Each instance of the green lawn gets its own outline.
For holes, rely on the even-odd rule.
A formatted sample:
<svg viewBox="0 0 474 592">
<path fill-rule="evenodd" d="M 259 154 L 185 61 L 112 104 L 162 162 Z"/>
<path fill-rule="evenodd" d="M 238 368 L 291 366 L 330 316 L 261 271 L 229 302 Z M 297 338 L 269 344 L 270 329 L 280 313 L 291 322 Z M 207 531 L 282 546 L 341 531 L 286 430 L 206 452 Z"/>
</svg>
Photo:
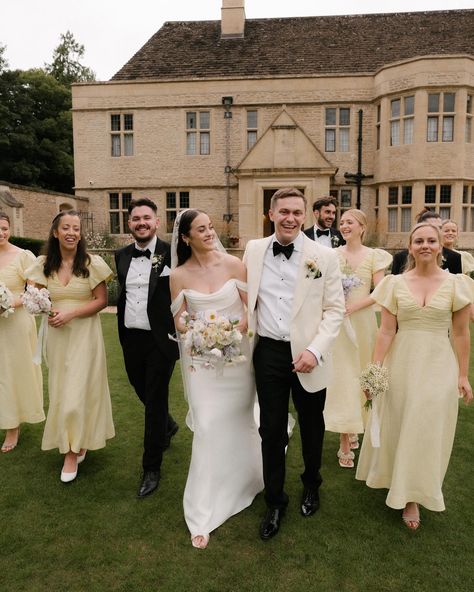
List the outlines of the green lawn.
<svg viewBox="0 0 474 592">
<path fill-rule="evenodd" d="M 204 552 L 192 548 L 182 514 L 182 498 L 191 448 L 191 434 L 183 425 L 186 409 L 178 368 L 174 375 L 170 406 L 181 427 L 165 457 L 159 491 L 142 501 L 135 497 L 139 481 L 143 422 L 143 411 L 126 378 L 113 315 L 103 315 L 116 434 L 105 449 L 89 453 L 76 481 L 69 485 L 60 483 L 61 456 L 56 452 L 40 451 L 42 425 L 23 426 L 20 444 L 13 453 L 0 455 L 0 592 L 58 592 L 145 591 L 227 592 L 232 591 L 404 592 L 471 591 L 474 582 L 473 545 L 474 522 L 473 495 L 474 407 L 461 406 L 456 443 L 444 487 L 447 509 L 444 513 L 422 512 L 422 527 L 414 534 L 404 527 L 399 513 L 384 506 L 385 491 L 368 489 L 363 483 L 354 481 L 354 471 L 340 469 L 336 462 L 337 436 L 327 434 L 323 465 L 324 482 L 321 495 L 321 510 L 310 519 L 303 519 L 298 512 L 300 456 L 298 432 L 291 440 L 287 462 L 287 486 L 291 502 L 278 537 L 264 544 L 258 537 L 258 525 L 265 508 L 261 494 L 250 508 L 231 519 L 211 535 L 210 545 Z"/>
</svg>

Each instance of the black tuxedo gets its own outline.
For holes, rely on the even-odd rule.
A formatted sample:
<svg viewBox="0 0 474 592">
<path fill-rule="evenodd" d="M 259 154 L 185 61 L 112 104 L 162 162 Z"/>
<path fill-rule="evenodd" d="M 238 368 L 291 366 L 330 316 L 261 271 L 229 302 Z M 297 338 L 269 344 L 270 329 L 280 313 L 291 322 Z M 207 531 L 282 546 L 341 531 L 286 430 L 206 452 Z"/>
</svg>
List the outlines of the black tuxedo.
<svg viewBox="0 0 474 592">
<path fill-rule="evenodd" d="M 331 245 L 334 248 L 345 244 L 345 240 L 343 238 L 341 234 L 338 230 L 334 228 L 330 228 Z M 310 239 L 315 240 L 315 233 L 314 224 L 309 228 L 304 230 L 304 232 Z M 336 242 L 336 237 L 337 239 L 337 245 Z"/>
<path fill-rule="evenodd" d="M 442 264 L 442 268 L 447 270 L 452 274 L 462 273 L 462 268 L 461 255 L 457 252 L 443 246 L 442 255 L 443 259 Z M 391 273 L 395 275 L 402 274 L 407 262 L 408 250 L 405 249 L 395 254 L 393 258 Z"/>
<path fill-rule="evenodd" d="M 128 378 L 145 407 L 145 425 L 143 467 L 144 471 L 160 471 L 163 451 L 166 447 L 166 440 L 168 429 L 168 391 L 169 383 L 178 355 L 177 344 L 168 338 L 168 334 L 173 334 L 175 330 L 170 308 L 169 276 L 160 277 L 165 266 L 171 267 L 169 244 L 157 239 L 155 251 L 158 261 L 154 263 L 152 254 L 152 268 L 150 274 L 148 294 L 147 312 L 151 330 L 133 329 L 126 328 L 124 323 L 126 300 L 126 281 L 135 245 L 131 244 L 115 252 L 115 259 L 120 292 L 117 304 L 118 330 Z"/>
</svg>

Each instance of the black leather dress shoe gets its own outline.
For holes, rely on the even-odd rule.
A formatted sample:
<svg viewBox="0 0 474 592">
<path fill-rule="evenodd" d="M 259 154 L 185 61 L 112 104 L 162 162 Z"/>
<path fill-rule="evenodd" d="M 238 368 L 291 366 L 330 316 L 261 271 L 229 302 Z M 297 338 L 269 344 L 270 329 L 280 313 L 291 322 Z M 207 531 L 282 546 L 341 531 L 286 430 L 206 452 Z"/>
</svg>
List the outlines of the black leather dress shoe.
<svg viewBox="0 0 474 592">
<path fill-rule="evenodd" d="M 305 488 L 303 492 L 300 510 L 303 517 L 308 517 L 314 514 L 320 507 L 319 490 L 310 488 Z"/>
<path fill-rule="evenodd" d="M 172 437 L 178 432 L 179 428 L 178 424 L 175 421 L 172 425 L 168 425 L 168 430 L 166 435 L 165 450 L 169 448 L 170 446 Z"/>
<path fill-rule="evenodd" d="M 268 509 L 264 518 L 261 523 L 259 532 L 260 534 L 260 538 L 265 541 L 270 539 L 275 536 L 278 532 L 280 527 L 280 523 L 281 519 L 284 514 L 284 509 Z"/>
<path fill-rule="evenodd" d="M 160 471 L 145 471 L 142 478 L 138 493 L 138 497 L 142 498 L 150 494 L 157 489 L 159 484 L 160 478 Z"/>
</svg>

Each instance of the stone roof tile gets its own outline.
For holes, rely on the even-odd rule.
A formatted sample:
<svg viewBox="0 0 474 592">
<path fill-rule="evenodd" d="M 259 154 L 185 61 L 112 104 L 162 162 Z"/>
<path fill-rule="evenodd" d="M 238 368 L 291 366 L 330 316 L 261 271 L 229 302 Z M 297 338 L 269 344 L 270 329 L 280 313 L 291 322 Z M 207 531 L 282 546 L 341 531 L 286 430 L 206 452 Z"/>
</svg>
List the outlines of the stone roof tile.
<svg viewBox="0 0 474 592">
<path fill-rule="evenodd" d="M 383 14 L 256 19 L 246 20 L 244 39 L 220 39 L 220 21 L 168 22 L 113 76 L 112 80 L 219 78 L 224 77 L 268 77 L 294 75 L 337 74 L 374 72 L 383 65 L 423 55 L 464 54 L 474 55 L 474 10 L 442 11 Z"/>
</svg>

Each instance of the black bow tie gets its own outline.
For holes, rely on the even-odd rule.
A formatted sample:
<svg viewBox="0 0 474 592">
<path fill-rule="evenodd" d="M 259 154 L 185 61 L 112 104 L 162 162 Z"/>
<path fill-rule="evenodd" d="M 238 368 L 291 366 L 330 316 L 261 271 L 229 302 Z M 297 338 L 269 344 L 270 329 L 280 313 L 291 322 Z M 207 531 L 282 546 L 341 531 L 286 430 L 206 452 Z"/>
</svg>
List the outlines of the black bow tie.
<svg viewBox="0 0 474 592">
<path fill-rule="evenodd" d="M 329 236 L 330 235 L 330 231 L 329 229 L 325 230 L 320 230 L 319 227 L 316 231 L 317 237 L 319 237 L 323 235 L 325 236 Z"/>
<path fill-rule="evenodd" d="M 292 243 L 291 243 L 287 245 L 282 245 L 278 242 L 277 241 L 273 242 L 273 252 L 274 256 L 278 255 L 279 253 L 283 253 L 288 260 L 291 256 L 293 252 L 294 248 L 294 244 Z"/>
<path fill-rule="evenodd" d="M 145 257 L 149 259 L 151 255 L 151 253 L 149 249 L 141 250 L 134 247 L 134 249 L 132 253 L 132 257 L 136 258 L 139 257 Z"/>
</svg>

